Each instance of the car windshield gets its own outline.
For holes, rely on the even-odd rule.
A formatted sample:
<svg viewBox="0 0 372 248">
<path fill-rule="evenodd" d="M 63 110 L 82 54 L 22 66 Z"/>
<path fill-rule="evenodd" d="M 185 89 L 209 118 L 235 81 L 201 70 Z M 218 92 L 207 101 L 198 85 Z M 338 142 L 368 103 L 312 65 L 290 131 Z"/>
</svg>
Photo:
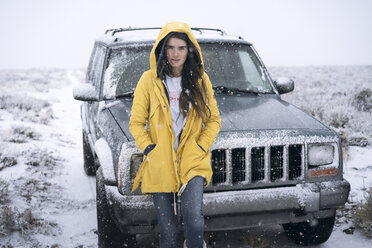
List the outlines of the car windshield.
<svg viewBox="0 0 372 248">
<path fill-rule="evenodd" d="M 237 90 L 241 92 L 274 93 L 266 72 L 250 46 L 242 44 L 232 44 L 200 43 L 203 55 L 205 70 L 209 76 L 213 87 L 217 89 L 217 93 L 225 93 L 226 89 Z M 152 47 L 148 45 L 137 46 L 112 49 L 109 55 L 109 59 L 104 77 L 104 82 L 103 95 L 108 98 L 124 96 L 131 96 L 143 72 L 150 68 L 149 61 L 150 52 Z"/>
<path fill-rule="evenodd" d="M 213 86 L 217 90 L 222 88 L 243 91 L 249 91 L 263 93 L 272 93 L 273 91 L 267 75 L 263 67 L 250 46 L 239 44 L 200 44 L 202 51 L 205 66 L 205 70 L 208 75 L 209 76 Z"/>
</svg>

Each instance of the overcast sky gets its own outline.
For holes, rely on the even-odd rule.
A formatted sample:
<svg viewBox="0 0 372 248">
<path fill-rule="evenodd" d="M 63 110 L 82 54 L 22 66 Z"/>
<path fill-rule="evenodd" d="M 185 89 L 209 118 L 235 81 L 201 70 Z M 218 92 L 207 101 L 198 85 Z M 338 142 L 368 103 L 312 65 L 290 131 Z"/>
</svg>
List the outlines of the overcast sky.
<svg viewBox="0 0 372 248">
<path fill-rule="evenodd" d="M 190 0 L 186 1 L 168 0 L 148 1 L 138 0 L 0 0 L 0 69 L 51 67 L 74 68 L 87 66 L 94 39 L 108 28 L 162 26 L 171 21 L 185 21 L 191 26 L 221 28 L 228 33 L 239 35 L 253 44 L 267 66 L 290 65 L 372 65 L 372 0 L 217 0 Z"/>
</svg>

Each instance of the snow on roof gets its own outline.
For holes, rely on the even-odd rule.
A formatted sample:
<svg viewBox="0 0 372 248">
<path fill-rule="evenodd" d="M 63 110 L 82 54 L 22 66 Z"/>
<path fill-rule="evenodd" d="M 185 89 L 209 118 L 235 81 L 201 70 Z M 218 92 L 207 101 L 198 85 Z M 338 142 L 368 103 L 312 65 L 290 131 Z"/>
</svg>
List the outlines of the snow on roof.
<svg viewBox="0 0 372 248">
<path fill-rule="evenodd" d="M 109 44 L 116 42 L 123 42 L 127 43 L 136 42 L 155 42 L 160 30 L 156 29 L 150 29 L 148 30 L 139 30 L 127 31 L 117 32 L 113 37 L 110 33 L 100 36 L 98 40 L 103 42 Z M 227 35 L 226 33 L 222 34 L 222 33 L 218 31 L 202 30 L 201 32 L 197 30 L 193 30 L 194 35 L 197 40 L 213 40 L 236 41 L 244 41 L 237 36 Z"/>
<path fill-rule="evenodd" d="M 113 37 L 119 38 L 118 39 L 118 41 L 129 42 L 148 41 L 155 41 L 159 33 L 160 29 L 151 29 L 147 30 L 125 31 L 116 33 Z M 110 36 L 112 35 L 110 34 L 109 34 Z"/>
</svg>

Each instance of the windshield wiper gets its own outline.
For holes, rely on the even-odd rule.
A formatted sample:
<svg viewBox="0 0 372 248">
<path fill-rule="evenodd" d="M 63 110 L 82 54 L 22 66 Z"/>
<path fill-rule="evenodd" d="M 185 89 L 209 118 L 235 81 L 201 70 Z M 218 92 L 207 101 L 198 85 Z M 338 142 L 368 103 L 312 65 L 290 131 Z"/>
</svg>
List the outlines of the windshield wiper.
<svg viewBox="0 0 372 248">
<path fill-rule="evenodd" d="M 115 96 L 115 98 L 133 98 L 134 92 L 128 92 Z"/>
<path fill-rule="evenodd" d="M 256 95 L 260 94 L 260 92 L 252 90 L 245 90 L 237 88 L 232 87 L 220 86 L 216 86 L 212 88 L 216 91 L 216 94 L 224 94 L 233 95 L 237 93 L 241 93 L 256 94 Z"/>
</svg>

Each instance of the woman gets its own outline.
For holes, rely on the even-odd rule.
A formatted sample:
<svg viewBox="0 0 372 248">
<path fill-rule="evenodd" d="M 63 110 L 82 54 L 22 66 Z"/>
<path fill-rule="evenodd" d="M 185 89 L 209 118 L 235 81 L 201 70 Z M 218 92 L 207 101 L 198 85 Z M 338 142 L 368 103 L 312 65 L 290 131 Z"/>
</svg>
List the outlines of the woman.
<svg viewBox="0 0 372 248">
<path fill-rule="evenodd" d="M 144 72 L 135 90 L 130 122 L 130 131 L 135 139 L 136 145 L 144 152 L 144 158 L 134 182 L 133 191 L 141 184 L 142 193 L 152 194 L 157 214 L 160 233 L 160 248 L 177 247 L 178 225 L 176 196 L 181 197 L 181 209 L 184 225 L 185 247 L 193 248 L 206 247 L 203 240 L 204 224 L 204 218 L 202 213 L 203 187 L 209 184 L 212 174 L 210 162 L 210 148 L 221 127 L 219 113 L 210 81 L 204 70 L 202 55 L 200 48 L 189 26 L 185 23 L 173 22 L 163 27 L 160 32 L 150 55 L 150 70 Z"/>
</svg>

